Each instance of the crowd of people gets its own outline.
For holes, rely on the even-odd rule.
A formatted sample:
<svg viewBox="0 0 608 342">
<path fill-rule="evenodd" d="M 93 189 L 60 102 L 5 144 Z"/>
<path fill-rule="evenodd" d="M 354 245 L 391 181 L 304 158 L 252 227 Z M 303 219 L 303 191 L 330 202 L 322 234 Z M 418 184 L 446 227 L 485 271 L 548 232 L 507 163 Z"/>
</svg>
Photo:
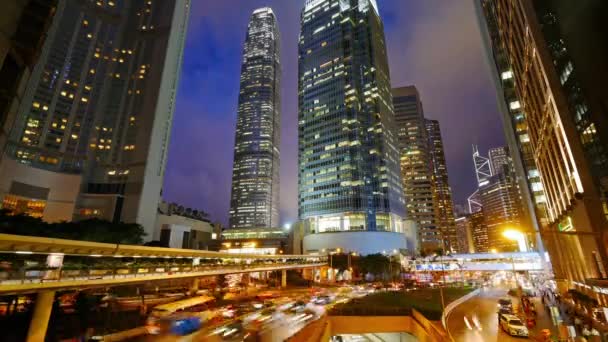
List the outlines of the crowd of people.
<svg viewBox="0 0 608 342">
<path fill-rule="evenodd" d="M 582 311 L 579 307 L 578 311 L 572 298 L 563 298 L 562 295 L 547 288 L 541 292 L 541 301 L 551 316 L 551 307 L 556 307 L 559 313 L 558 319 L 565 328 L 566 326 L 566 331 L 570 331 L 568 335 L 572 335 L 571 328 L 567 327 L 573 327 L 576 337 L 575 341 L 608 341 L 608 330 L 602 328 L 600 323 L 593 320 L 590 316 L 585 314 L 588 310 L 584 309 Z"/>
</svg>

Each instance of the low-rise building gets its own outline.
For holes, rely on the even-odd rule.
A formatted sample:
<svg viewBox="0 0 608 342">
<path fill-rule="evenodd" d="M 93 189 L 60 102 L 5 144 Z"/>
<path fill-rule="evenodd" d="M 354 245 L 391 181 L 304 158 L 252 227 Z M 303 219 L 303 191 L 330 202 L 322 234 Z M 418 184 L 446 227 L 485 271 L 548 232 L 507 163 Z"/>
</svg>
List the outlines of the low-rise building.
<svg viewBox="0 0 608 342">
<path fill-rule="evenodd" d="M 281 228 L 232 228 L 223 231 L 220 251 L 232 253 L 263 254 L 291 254 L 291 247 L 288 247 L 289 232 Z"/>
<path fill-rule="evenodd" d="M 208 218 L 208 216 L 205 212 L 191 208 L 187 208 L 174 203 L 168 203 L 163 201 L 158 208 L 156 227 L 154 233 L 153 240 L 159 241 L 161 246 L 173 248 L 182 248 L 208 250 L 213 243 L 214 237 L 214 226 Z"/>
</svg>

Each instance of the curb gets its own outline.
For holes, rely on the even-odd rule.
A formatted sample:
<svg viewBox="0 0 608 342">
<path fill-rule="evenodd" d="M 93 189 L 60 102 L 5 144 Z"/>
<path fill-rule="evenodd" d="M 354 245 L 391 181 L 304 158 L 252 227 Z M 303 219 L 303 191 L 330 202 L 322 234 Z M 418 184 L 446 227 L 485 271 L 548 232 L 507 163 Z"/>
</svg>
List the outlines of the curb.
<svg viewBox="0 0 608 342">
<path fill-rule="evenodd" d="M 106 335 L 102 337 L 102 341 L 107 342 L 114 342 L 121 341 L 127 339 L 132 338 L 143 335 L 148 334 L 146 327 L 139 327 L 131 329 Z"/>
<path fill-rule="evenodd" d="M 447 327 L 447 318 L 453 309 L 464 302 L 477 295 L 481 292 L 481 288 L 479 288 L 461 297 L 447 305 L 444 310 L 442 314 L 442 318 L 441 319 L 442 325 L 447 332 L 450 337 L 450 340 L 453 340 L 450 333 L 448 328 Z"/>
</svg>

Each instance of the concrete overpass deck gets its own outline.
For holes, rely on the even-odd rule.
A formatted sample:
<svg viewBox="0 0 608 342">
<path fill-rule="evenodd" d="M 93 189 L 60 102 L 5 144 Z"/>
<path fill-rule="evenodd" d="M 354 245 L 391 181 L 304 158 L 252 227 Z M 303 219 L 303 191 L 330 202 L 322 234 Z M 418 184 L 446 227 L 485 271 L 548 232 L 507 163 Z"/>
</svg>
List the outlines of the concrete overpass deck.
<svg viewBox="0 0 608 342">
<path fill-rule="evenodd" d="M 102 287 L 175 279 L 193 278 L 226 274 L 261 272 L 322 267 L 327 265 L 327 256 L 311 255 L 272 255 L 236 254 L 207 251 L 113 244 L 0 234 L 0 260 L 6 260 L 0 267 L 0 294 L 6 294 Z"/>
</svg>

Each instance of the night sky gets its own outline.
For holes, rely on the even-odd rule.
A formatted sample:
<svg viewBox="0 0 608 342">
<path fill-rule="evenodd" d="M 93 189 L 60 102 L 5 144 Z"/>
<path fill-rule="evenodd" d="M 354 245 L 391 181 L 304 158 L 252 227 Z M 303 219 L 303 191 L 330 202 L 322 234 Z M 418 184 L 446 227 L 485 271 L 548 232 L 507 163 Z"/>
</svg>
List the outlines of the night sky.
<svg viewBox="0 0 608 342">
<path fill-rule="evenodd" d="M 258 7 L 271 6 L 277 16 L 281 33 L 283 76 L 282 83 L 281 222 L 294 222 L 297 218 L 297 42 L 299 31 L 299 16 L 305 0 L 193 0 L 181 80 L 175 113 L 163 193 L 164 199 L 210 212 L 212 220 L 226 224 L 228 220 L 231 176 L 242 48 L 250 13 Z M 505 144 L 502 128 L 497 110 L 494 90 L 483 55 L 472 0 L 377 0 L 385 26 L 393 86 L 416 85 L 420 91 L 426 117 L 440 121 L 446 152 L 450 181 L 456 203 L 464 203 L 467 196 L 476 189 L 471 153 L 471 144 L 478 144 L 483 154 L 489 147 Z"/>
</svg>

